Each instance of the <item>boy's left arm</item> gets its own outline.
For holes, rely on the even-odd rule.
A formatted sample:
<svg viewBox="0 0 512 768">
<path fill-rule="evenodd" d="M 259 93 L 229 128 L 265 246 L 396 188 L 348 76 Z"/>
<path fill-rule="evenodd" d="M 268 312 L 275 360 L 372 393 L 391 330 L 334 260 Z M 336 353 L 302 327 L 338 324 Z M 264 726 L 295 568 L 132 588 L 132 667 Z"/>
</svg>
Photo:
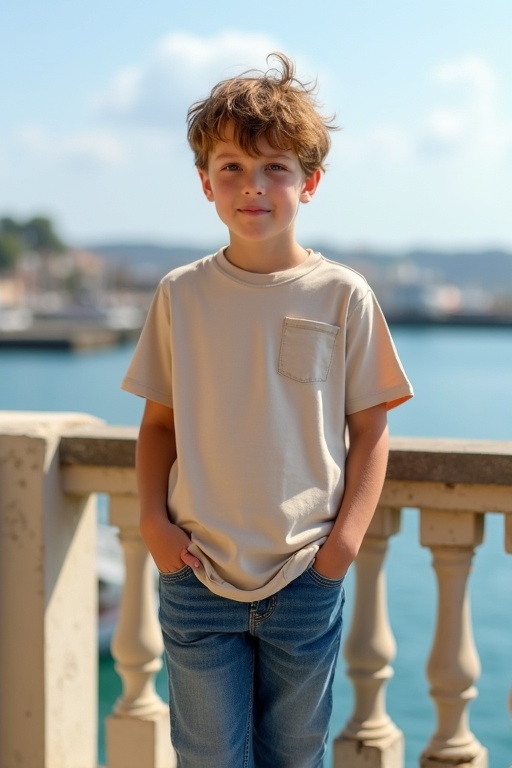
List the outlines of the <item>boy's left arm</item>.
<svg viewBox="0 0 512 768">
<path fill-rule="evenodd" d="M 385 403 L 347 416 L 349 439 L 349 446 L 345 469 L 345 489 L 342 503 L 332 530 L 323 546 L 319 550 L 314 563 L 314 569 L 328 578 L 336 579 L 344 576 L 357 554 L 378 503 L 385 477 L 389 450 L 388 443 L 387 412 Z"/>
</svg>

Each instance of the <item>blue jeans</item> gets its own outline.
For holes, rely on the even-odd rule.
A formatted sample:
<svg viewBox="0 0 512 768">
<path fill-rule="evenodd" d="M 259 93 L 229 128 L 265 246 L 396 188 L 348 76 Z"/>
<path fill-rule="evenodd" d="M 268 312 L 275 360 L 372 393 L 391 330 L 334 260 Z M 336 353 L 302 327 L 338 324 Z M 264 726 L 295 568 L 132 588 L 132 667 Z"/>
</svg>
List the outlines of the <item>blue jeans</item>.
<svg viewBox="0 0 512 768">
<path fill-rule="evenodd" d="M 160 575 L 160 619 L 165 645 L 169 684 L 172 740 L 179 768 L 322 768 L 332 707 L 332 684 L 341 635 L 344 592 L 341 580 L 326 579 L 311 567 L 279 592 L 266 599 L 251 603 L 238 602 L 214 595 L 197 579 L 189 565 L 176 572 Z"/>
</svg>

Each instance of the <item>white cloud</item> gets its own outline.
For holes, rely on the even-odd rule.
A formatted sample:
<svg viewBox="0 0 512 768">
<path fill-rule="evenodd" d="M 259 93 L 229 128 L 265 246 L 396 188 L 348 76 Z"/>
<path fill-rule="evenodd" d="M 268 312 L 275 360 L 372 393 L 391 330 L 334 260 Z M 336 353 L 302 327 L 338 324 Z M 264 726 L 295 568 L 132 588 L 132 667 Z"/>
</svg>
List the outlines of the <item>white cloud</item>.
<svg viewBox="0 0 512 768">
<path fill-rule="evenodd" d="M 389 166 L 401 165 L 410 160 L 414 150 L 413 143 L 409 134 L 399 126 L 391 124 L 381 124 L 359 134 L 351 134 L 349 129 L 342 131 L 341 136 L 333 138 L 333 153 L 344 163 L 357 164 L 368 161 Z"/>
<path fill-rule="evenodd" d="M 450 108 L 435 108 L 427 115 L 424 134 L 420 142 L 420 148 L 430 154 L 457 152 L 476 163 L 500 160 L 512 150 L 512 121 L 503 115 L 500 108 L 500 89 L 497 77 L 490 64 L 482 57 L 473 55 L 454 61 L 441 63 L 432 70 L 432 77 L 435 84 L 442 87 L 444 96 L 447 92 L 451 101 Z"/>
<path fill-rule="evenodd" d="M 427 134 L 447 144 L 453 144 L 461 140 L 467 125 L 467 121 L 465 120 L 463 115 L 454 110 L 440 109 L 436 109 L 431 112 L 427 119 Z"/>
<path fill-rule="evenodd" d="M 67 136 L 58 138 L 49 136 L 40 125 L 28 125 L 21 129 L 18 136 L 18 140 L 22 147 L 28 150 L 41 159 L 58 160 L 84 161 L 110 165 L 121 165 L 125 158 L 125 149 L 118 137 L 109 132 L 98 130 L 71 134 Z"/>
<path fill-rule="evenodd" d="M 491 66 L 483 57 L 475 55 L 470 55 L 458 60 L 449 62 L 442 62 L 434 68 L 432 74 L 434 79 L 438 82 L 450 85 L 458 85 L 463 84 L 468 86 L 473 91 L 477 91 L 481 94 L 492 94 L 496 96 L 498 91 L 496 78 Z"/>
<path fill-rule="evenodd" d="M 357 134 L 351 134 L 349 128 L 343 131 L 339 140 L 334 141 L 334 151 L 344 164 L 362 164 L 369 162 L 382 166 L 405 167 L 425 159 L 462 161 L 466 171 L 471 168 L 494 167 L 512 152 L 512 120 L 502 113 L 499 82 L 493 68 L 483 57 L 469 56 L 454 61 L 440 63 L 432 69 L 431 76 L 435 90 L 436 104 L 426 104 L 424 115 L 420 117 L 420 129 L 416 130 L 398 124 L 388 123 L 377 124 Z"/>
<path fill-rule="evenodd" d="M 158 43 L 148 60 L 123 69 L 114 76 L 105 90 L 93 99 L 93 107 L 101 117 L 128 125 L 137 125 L 159 130 L 167 130 L 177 127 L 183 128 L 187 109 L 193 101 L 207 95 L 208 91 L 220 78 L 232 76 L 253 66 L 264 67 L 266 57 L 271 51 L 279 49 L 278 42 L 269 36 L 238 31 L 226 31 L 210 37 L 201 37 L 179 32 L 169 34 Z"/>
</svg>

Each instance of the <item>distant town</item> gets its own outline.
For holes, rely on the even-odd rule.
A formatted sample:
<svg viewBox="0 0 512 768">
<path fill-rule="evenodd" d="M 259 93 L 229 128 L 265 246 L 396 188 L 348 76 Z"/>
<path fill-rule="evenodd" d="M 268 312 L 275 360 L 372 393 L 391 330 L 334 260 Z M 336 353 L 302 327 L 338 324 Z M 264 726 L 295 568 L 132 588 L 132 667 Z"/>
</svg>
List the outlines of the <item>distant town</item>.
<svg viewBox="0 0 512 768">
<path fill-rule="evenodd" d="M 158 280 L 170 269 L 205 256 L 205 249 L 188 246 L 141 243 L 93 243 L 78 247 L 62 242 L 48 218 L 38 217 L 22 222 L 4 216 L 0 221 L 0 346 L 40 346 L 87 347 L 120 343 L 137 337 Z M 381 252 L 377 250 L 337 249 L 319 242 L 313 246 L 327 258 L 346 264 L 367 277 L 390 323 L 512 326 L 512 251 L 493 249 L 474 251 L 413 250 L 403 253 Z"/>
</svg>

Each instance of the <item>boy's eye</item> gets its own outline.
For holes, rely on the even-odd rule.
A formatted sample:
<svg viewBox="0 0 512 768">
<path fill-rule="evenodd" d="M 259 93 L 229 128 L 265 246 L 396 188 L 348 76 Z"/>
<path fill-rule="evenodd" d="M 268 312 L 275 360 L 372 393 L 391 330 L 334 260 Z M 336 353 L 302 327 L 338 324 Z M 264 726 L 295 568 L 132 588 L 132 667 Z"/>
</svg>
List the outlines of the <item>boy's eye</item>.
<svg viewBox="0 0 512 768">
<path fill-rule="evenodd" d="M 267 166 L 269 170 L 274 171 L 286 170 L 284 166 L 278 163 L 272 163 Z"/>
<path fill-rule="evenodd" d="M 230 163 L 224 166 L 224 170 L 232 171 L 233 170 L 239 170 L 240 166 L 238 164 L 234 163 Z"/>
</svg>

